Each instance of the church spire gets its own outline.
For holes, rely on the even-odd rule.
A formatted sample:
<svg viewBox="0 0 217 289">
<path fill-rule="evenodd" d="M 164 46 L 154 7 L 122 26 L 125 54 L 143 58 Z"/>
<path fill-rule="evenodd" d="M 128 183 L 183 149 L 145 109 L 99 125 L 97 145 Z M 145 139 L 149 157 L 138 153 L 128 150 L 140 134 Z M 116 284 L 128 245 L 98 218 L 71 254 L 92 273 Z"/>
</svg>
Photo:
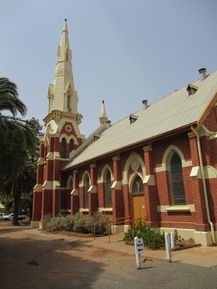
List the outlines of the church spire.
<svg viewBox="0 0 217 289">
<path fill-rule="evenodd" d="M 71 59 L 72 59 L 71 51 L 69 43 L 68 34 L 67 20 L 65 19 L 62 33 L 60 43 L 57 50 L 57 60 L 54 79 L 52 84 L 49 87 L 48 93 L 49 105 L 49 113 L 54 110 L 58 110 L 64 112 L 70 112 L 77 115 L 77 105 L 78 99 L 77 94 L 74 88 L 74 85 L 72 69 L 72 63 Z"/>
<path fill-rule="evenodd" d="M 106 114 L 106 112 L 104 100 L 103 100 L 101 105 L 100 118 L 99 116 L 100 124 L 101 125 L 107 124 L 108 118 Z"/>
</svg>

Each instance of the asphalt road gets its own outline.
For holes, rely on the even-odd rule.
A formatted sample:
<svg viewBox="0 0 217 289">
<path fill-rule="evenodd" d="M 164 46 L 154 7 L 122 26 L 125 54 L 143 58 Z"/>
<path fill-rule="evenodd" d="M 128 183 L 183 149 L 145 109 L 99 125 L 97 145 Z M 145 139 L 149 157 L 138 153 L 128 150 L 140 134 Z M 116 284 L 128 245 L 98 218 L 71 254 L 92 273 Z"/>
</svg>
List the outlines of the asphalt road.
<svg viewBox="0 0 217 289">
<path fill-rule="evenodd" d="M 159 288 L 164 289 L 217 289 L 217 266 L 209 268 L 182 264 L 178 262 L 169 263 L 165 261 L 155 260 L 144 261 L 142 270 L 136 270 L 134 256 L 96 247 L 87 238 L 65 237 L 61 235 L 50 234 L 46 234 L 33 230 L 18 231 L 8 232 L 0 231 L 0 289 L 7 289 L 70 289 L 74 288 L 79 289 L 129 289 L 133 288 L 140 289 L 155 289 Z"/>
</svg>

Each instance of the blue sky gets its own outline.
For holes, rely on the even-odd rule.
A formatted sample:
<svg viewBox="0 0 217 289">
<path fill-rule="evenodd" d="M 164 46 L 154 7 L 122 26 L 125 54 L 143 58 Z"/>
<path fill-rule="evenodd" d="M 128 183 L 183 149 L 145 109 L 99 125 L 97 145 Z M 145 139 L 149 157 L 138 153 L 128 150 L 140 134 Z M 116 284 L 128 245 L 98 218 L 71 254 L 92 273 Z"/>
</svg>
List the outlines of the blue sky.
<svg viewBox="0 0 217 289">
<path fill-rule="evenodd" d="M 20 97 L 28 107 L 28 118 L 33 116 L 39 119 L 41 123 L 47 112 L 48 105 L 47 98 L 48 85 L 53 81 L 56 59 L 56 52 L 60 39 L 64 18 L 68 19 L 69 38 L 72 51 L 74 80 L 79 99 L 78 110 L 83 116 L 83 122 L 80 127 L 81 133 L 87 135 L 97 127 L 101 100 L 105 100 L 107 114 L 113 123 L 141 108 L 143 99 L 147 99 L 150 103 L 199 78 L 198 69 L 205 66 L 209 72 L 217 69 L 217 38 L 216 34 L 217 24 L 217 0 L 212 0 L 91 0 L 0 0 L 0 33 L 1 37 L 0 46 L 0 76 L 8 77 L 17 84 Z"/>
</svg>

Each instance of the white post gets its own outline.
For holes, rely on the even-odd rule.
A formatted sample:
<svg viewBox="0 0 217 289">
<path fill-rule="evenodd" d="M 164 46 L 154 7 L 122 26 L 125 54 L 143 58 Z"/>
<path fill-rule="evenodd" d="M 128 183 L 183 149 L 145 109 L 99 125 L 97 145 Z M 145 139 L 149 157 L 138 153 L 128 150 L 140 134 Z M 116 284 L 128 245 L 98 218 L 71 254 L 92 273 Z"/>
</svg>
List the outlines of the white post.
<svg viewBox="0 0 217 289">
<path fill-rule="evenodd" d="M 166 259 L 170 262 L 172 261 L 171 248 L 170 237 L 170 233 L 165 233 L 165 241 L 166 255 Z"/>
<path fill-rule="evenodd" d="M 136 259 L 136 265 L 137 269 L 143 268 L 142 267 L 142 257 L 141 253 L 142 253 L 144 249 L 144 245 L 143 240 L 142 238 L 135 237 L 134 240 L 135 253 Z"/>
<path fill-rule="evenodd" d="M 175 249 L 175 232 L 174 231 L 170 233 L 170 239 L 171 245 L 171 249 Z"/>
</svg>

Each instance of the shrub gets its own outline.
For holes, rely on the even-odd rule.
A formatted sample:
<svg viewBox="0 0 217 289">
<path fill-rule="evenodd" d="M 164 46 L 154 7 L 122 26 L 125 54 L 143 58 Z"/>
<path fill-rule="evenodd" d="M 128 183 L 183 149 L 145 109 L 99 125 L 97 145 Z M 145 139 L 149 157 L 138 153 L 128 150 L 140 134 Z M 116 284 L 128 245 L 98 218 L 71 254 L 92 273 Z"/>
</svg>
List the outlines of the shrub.
<svg viewBox="0 0 217 289">
<path fill-rule="evenodd" d="M 55 217 L 51 218 L 49 222 L 47 223 L 46 227 L 46 231 L 51 232 L 56 231 L 60 231 L 64 229 L 63 222 L 64 224 L 64 217 L 60 216 Z"/>
<path fill-rule="evenodd" d="M 103 234 L 108 233 L 109 227 L 109 220 L 107 216 L 99 213 L 97 213 L 92 217 L 93 219 L 93 224 L 95 224 L 95 234 Z"/>
<path fill-rule="evenodd" d="M 74 216 L 70 215 L 67 215 L 67 216 L 63 218 L 63 229 L 67 231 L 73 231 L 74 221 Z"/>
<path fill-rule="evenodd" d="M 50 221 L 51 219 L 51 215 L 46 215 L 41 221 L 42 226 L 42 230 L 46 230 L 47 225 Z"/>
<path fill-rule="evenodd" d="M 165 243 L 164 238 L 164 234 L 161 233 L 153 230 L 141 219 L 139 219 L 134 225 L 133 227 L 129 229 L 127 233 L 124 234 L 124 240 L 126 241 L 130 241 L 134 239 L 134 237 L 143 238 L 144 244 L 146 246 L 152 249 L 158 249 L 163 246 L 164 246 Z"/>
<path fill-rule="evenodd" d="M 91 226 L 91 217 L 88 215 L 84 215 L 81 213 L 77 213 L 74 217 L 74 223 L 73 230 L 76 232 L 85 233 L 89 233 L 91 232 L 90 228 Z"/>
</svg>

